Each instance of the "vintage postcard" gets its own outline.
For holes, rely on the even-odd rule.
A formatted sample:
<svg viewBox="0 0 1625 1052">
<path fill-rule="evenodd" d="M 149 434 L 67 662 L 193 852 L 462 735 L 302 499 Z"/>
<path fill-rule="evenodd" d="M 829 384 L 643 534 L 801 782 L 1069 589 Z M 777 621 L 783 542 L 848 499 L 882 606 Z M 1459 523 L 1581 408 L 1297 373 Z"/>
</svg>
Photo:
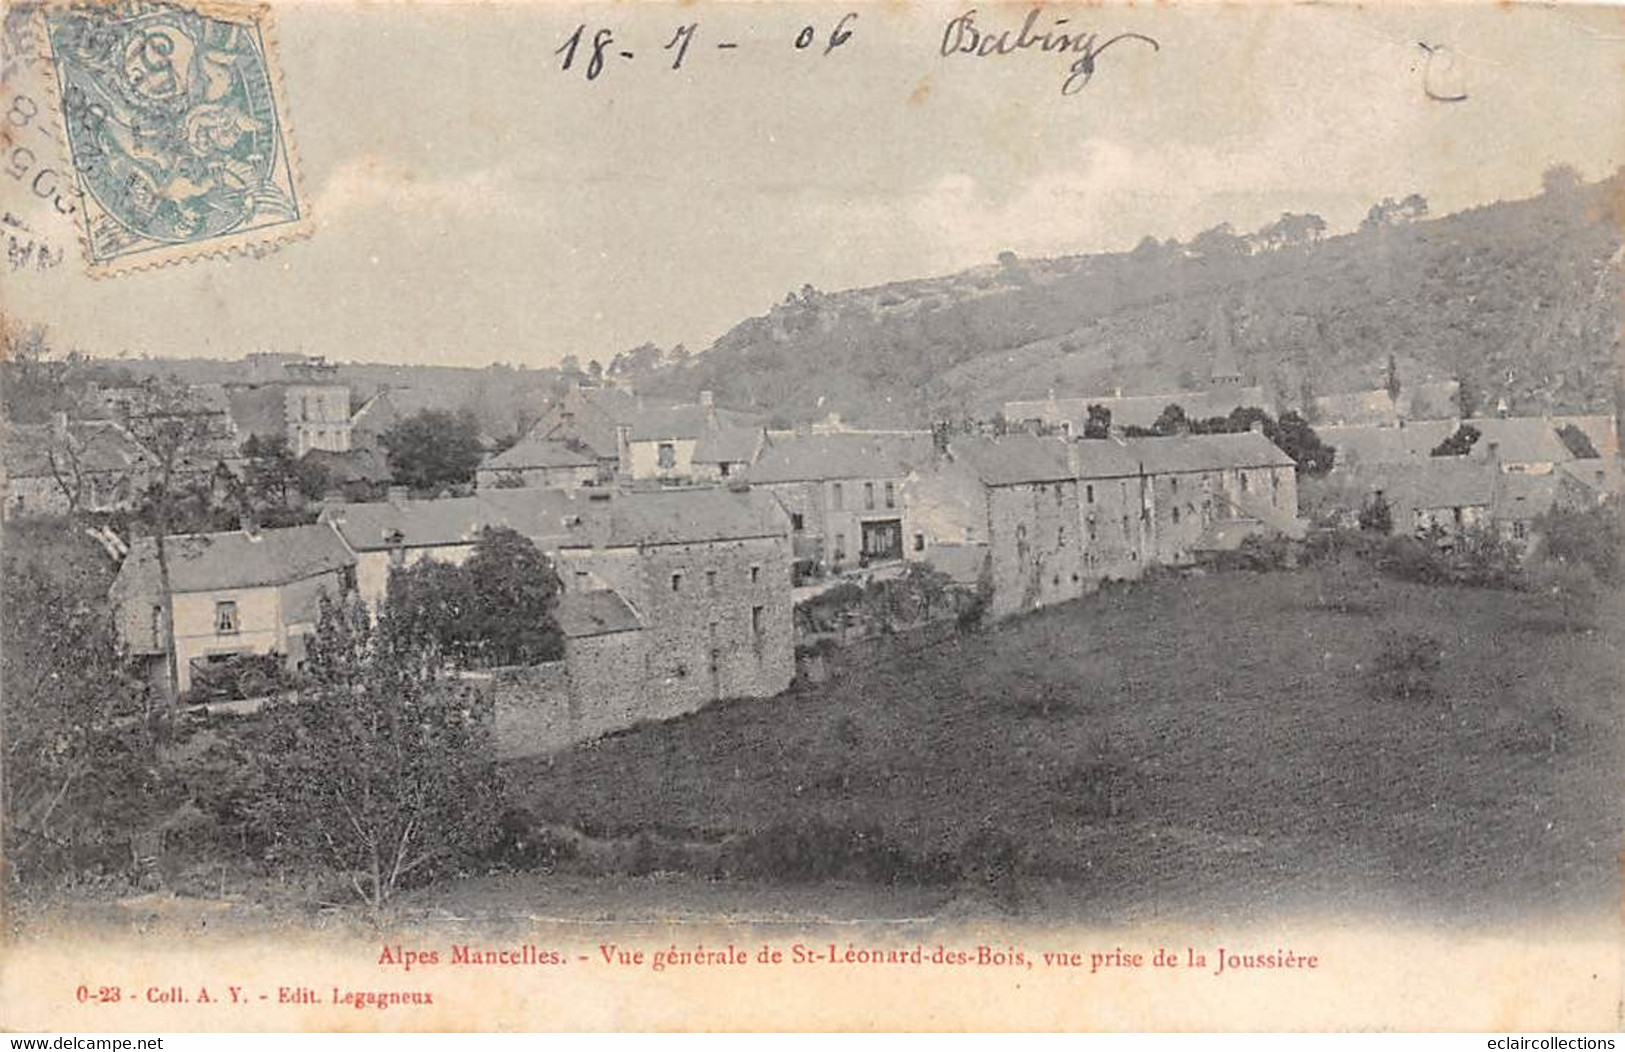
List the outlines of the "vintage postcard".
<svg viewBox="0 0 1625 1052">
<path fill-rule="evenodd" d="M 1237 1030 L 1606 1031 L 1622 1025 L 1625 713 L 1621 322 L 1625 293 L 1625 8 L 1590 4 L 438 3 L 56 0 L 5 7 L 0 128 L 4 868 L 0 1028 L 24 1032 L 694 1030 Z"/>
</svg>

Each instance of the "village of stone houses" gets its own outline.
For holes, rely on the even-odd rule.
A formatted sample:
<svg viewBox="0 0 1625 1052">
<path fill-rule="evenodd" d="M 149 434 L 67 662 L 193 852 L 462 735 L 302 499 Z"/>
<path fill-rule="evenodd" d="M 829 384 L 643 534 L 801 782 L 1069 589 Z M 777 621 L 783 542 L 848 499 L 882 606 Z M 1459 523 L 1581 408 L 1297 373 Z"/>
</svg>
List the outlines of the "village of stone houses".
<svg viewBox="0 0 1625 1052">
<path fill-rule="evenodd" d="M 1420 195 L 1377 203 L 1360 229 L 1333 234 L 1312 214 L 1113 254 L 996 261 L 953 275 L 834 293 L 806 286 L 705 348 L 494 348 L 489 368 L 388 366 L 334 343 L 184 359 L 62 345 L 48 328 L 9 324 L 4 369 L 5 882 L 12 905 L 48 914 L 159 900 L 207 902 L 249 922 L 413 910 L 458 916 L 709 914 L 956 917 L 979 912 L 1106 919 L 1342 907 L 1437 915 L 1580 909 L 1617 902 L 1622 614 L 1619 328 L 1623 178 L 1588 184 L 1557 168 L 1537 196 L 1434 217 Z"/>
</svg>

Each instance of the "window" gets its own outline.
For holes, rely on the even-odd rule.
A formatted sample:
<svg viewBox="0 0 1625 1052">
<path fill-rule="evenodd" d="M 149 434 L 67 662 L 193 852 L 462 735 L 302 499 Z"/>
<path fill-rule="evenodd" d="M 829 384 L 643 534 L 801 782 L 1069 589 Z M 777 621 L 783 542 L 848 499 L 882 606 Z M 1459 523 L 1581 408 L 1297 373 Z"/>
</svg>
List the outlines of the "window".
<svg viewBox="0 0 1625 1052">
<path fill-rule="evenodd" d="M 1129 519 L 1126 515 L 1122 517 L 1121 524 L 1122 534 L 1126 539 L 1129 535 Z"/>
<path fill-rule="evenodd" d="M 1245 471 L 1238 472 L 1240 479 L 1240 487 L 1242 492 L 1248 492 L 1250 484 L 1249 479 Z"/>
<path fill-rule="evenodd" d="M 151 632 L 154 643 L 161 645 L 165 642 L 165 634 L 163 628 L 163 606 L 159 604 L 153 604 L 151 612 Z"/>
<path fill-rule="evenodd" d="M 357 588 L 356 571 L 354 566 L 347 566 L 340 569 L 340 582 L 341 592 L 346 595 L 355 592 Z"/>
<path fill-rule="evenodd" d="M 845 559 L 846 555 L 846 549 L 845 534 L 838 532 L 835 536 L 835 547 L 834 552 L 836 561 L 841 561 Z"/>
<path fill-rule="evenodd" d="M 715 570 L 706 570 L 706 583 L 708 588 L 714 590 L 716 584 L 717 574 Z"/>
<path fill-rule="evenodd" d="M 1097 528 L 1095 520 L 1091 518 L 1087 523 L 1088 533 L 1088 537 L 1090 541 L 1095 541 L 1097 538 Z"/>
<path fill-rule="evenodd" d="M 875 501 L 874 484 L 871 482 L 864 482 L 864 489 L 865 508 L 872 511 L 875 507 Z"/>
<path fill-rule="evenodd" d="M 1060 483 L 1056 483 L 1053 487 L 1053 493 L 1057 506 L 1063 503 L 1063 488 Z"/>
<path fill-rule="evenodd" d="M 1513 534 L 1516 539 L 1521 540 L 1525 539 L 1527 535 L 1527 523 L 1523 521 L 1516 521 L 1513 525 Z"/>
<path fill-rule="evenodd" d="M 895 508 L 895 492 L 894 483 L 888 481 L 884 485 L 884 503 L 886 508 Z"/>
<path fill-rule="evenodd" d="M 217 601 L 216 606 L 216 628 L 217 634 L 233 634 L 239 631 L 239 624 L 237 604 L 233 601 Z"/>
<path fill-rule="evenodd" d="M 750 567 L 750 581 L 753 585 L 759 583 L 760 577 L 760 566 L 754 565 Z"/>
<path fill-rule="evenodd" d="M 1172 493 L 1177 494 L 1179 486 L 1179 480 L 1176 476 L 1170 479 Z"/>
<path fill-rule="evenodd" d="M 721 477 L 725 478 L 729 477 L 731 466 L 728 462 L 725 461 L 720 463 L 720 473 Z"/>
<path fill-rule="evenodd" d="M 837 482 L 832 484 L 832 490 L 831 501 L 833 509 L 838 510 L 842 510 L 844 506 L 844 502 L 843 487 L 841 483 Z"/>
<path fill-rule="evenodd" d="M 1065 528 L 1064 526 L 1057 526 L 1057 548 L 1065 547 L 1066 543 Z"/>
<path fill-rule="evenodd" d="M 763 633 L 765 624 L 764 615 L 765 608 L 759 604 L 751 607 L 751 626 L 753 634 L 760 635 Z"/>
<path fill-rule="evenodd" d="M 802 532 L 804 529 L 804 518 L 802 513 L 792 513 L 790 517 L 793 532 Z"/>
<path fill-rule="evenodd" d="M 1085 486 L 1086 499 L 1086 503 L 1093 504 L 1094 502 L 1094 486 L 1091 484 Z"/>
<path fill-rule="evenodd" d="M 921 552 L 925 550 L 925 535 L 922 533 L 915 533 L 913 543 L 913 550 L 917 552 Z"/>
<path fill-rule="evenodd" d="M 657 461 L 660 469 L 671 469 L 675 467 L 675 446 L 671 443 L 659 443 L 657 449 Z"/>
<path fill-rule="evenodd" d="M 1178 506 L 1174 506 L 1171 510 L 1171 515 L 1172 523 L 1176 525 L 1180 522 L 1181 514 L 1180 510 Z"/>
<path fill-rule="evenodd" d="M 682 573 L 673 573 L 671 576 L 671 591 L 675 593 L 680 591 L 683 577 Z"/>
</svg>

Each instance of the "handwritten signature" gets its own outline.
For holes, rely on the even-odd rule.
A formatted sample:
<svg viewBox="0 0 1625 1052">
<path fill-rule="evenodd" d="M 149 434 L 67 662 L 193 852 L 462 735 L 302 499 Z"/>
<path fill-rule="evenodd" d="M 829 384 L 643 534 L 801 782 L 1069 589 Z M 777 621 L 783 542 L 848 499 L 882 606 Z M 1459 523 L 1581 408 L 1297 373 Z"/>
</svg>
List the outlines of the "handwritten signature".
<svg viewBox="0 0 1625 1052">
<path fill-rule="evenodd" d="M 1160 51 L 1160 44 L 1150 36 L 1126 31 L 1104 39 L 1096 32 L 1071 32 L 1063 29 L 1071 20 L 1065 17 L 1056 18 L 1048 28 L 1039 30 L 1038 23 L 1043 11 L 1039 8 L 1031 9 L 1018 31 L 982 29 L 978 26 L 974 7 L 949 20 L 945 27 L 939 52 L 944 57 L 960 54 L 981 58 L 1033 50 L 1046 53 L 1075 54 L 1079 56 L 1071 64 L 1060 91 L 1067 96 L 1076 94 L 1089 84 L 1095 74 L 1098 57 L 1119 42 L 1134 41 L 1148 46 L 1154 51 Z"/>
</svg>

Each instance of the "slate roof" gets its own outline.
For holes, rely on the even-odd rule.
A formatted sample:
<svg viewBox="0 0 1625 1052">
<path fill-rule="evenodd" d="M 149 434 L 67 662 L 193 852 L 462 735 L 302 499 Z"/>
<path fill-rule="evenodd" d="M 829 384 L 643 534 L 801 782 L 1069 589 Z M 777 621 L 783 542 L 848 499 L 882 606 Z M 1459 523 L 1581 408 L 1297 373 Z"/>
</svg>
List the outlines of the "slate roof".
<svg viewBox="0 0 1625 1052">
<path fill-rule="evenodd" d="M 147 458 L 146 453 L 125 428 L 114 421 L 71 421 L 67 426 L 66 440 L 72 444 L 72 454 L 82 471 L 95 473 L 127 471 L 141 467 Z M 50 455 L 60 442 L 52 425 L 15 425 L 7 429 L 3 448 L 4 464 L 9 478 L 54 477 Z M 62 450 L 59 462 L 66 470 L 70 463 L 68 450 Z"/>
<path fill-rule="evenodd" d="M 697 463 L 750 463 L 754 460 L 764 441 L 763 431 L 758 427 L 722 427 L 703 435 L 696 447 L 691 460 Z"/>
<path fill-rule="evenodd" d="M 718 408 L 709 409 L 699 404 L 677 404 L 664 406 L 646 406 L 640 410 L 635 409 L 626 417 L 615 422 L 631 425 L 630 440 L 635 441 L 661 441 L 705 438 L 710 432 L 731 429 L 761 428 L 763 422 L 761 418 L 753 414 Z"/>
<path fill-rule="evenodd" d="M 862 435 L 825 434 L 788 437 L 777 439 L 763 449 L 757 461 L 748 470 L 747 477 L 752 481 L 766 484 L 862 478 L 902 478 L 908 474 L 908 465 L 900 450 L 905 442 Z"/>
<path fill-rule="evenodd" d="M 1455 430 L 1455 424 L 1448 420 L 1408 422 L 1402 426 L 1382 427 L 1361 425 L 1353 426 L 1315 426 L 1316 435 L 1324 442 L 1337 450 L 1336 460 L 1337 468 L 1424 461 L 1432 450 Z"/>
<path fill-rule="evenodd" d="M 1558 429 L 1569 423 L 1574 424 L 1589 437 L 1594 447 L 1604 459 L 1618 455 L 1620 447 L 1617 423 L 1613 416 L 1604 414 L 1594 415 L 1571 415 L 1550 417 L 1550 421 L 1554 429 Z"/>
<path fill-rule="evenodd" d="M 438 396 L 433 392 L 415 388 L 383 387 L 366 400 L 351 417 L 352 427 L 378 434 L 385 432 L 401 420 L 425 409 L 446 409 L 450 407 L 450 396 Z"/>
<path fill-rule="evenodd" d="M 480 466 L 482 470 L 520 470 L 530 468 L 559 468 L 596 467 L 597 461 L 594 457 L 570 448 L 564 441 L 525 436 L 509 449 L 492 457 Z"/>
<path fill-rule="evenodd" d="M 789 518 L 775 498 L 766 491 L 737 491 L 730 489 L 689 489 L 615 494 L 608 502 L 590 502 L 585 517 L 608 514 L 607 543 L 612 546 L 654 545 L 703 541 L 789 536 Z"/>
<path fill-rule="evenodd" d="M 241 531 L 173 536 L 165 544 L 172 590 L 177 594 L 282 585 L 353 565 L 354 558 L 336 533 L 327 525 L 317 524 L 277 529 L 266 529 L 253 536 Z M 141 590 L 156 592 L 158 579 L 156 539 L 146 536 L 134 541 L 119 574 L 126 590 L 133 585 L 145 586 Z"/>
<path fill-rule="evenodd" d="M 1246 468 L 1295 466 L 1293 459 L 1259 432 L 1248 432 L 1127 439 L 1124 443 L 1128 455 L 1137 459 L 1148 474 L 1185 473 Z"/>
<path fill-rule="evenodd" d="M 349 546 L 357 551 L 386 550 L 394 546 L 392 538 L 399 534 L 403 547 L 433 547 L 472 543 L 487 514 L 476 496 L 432 500 L 391 501 L 335 505 L 324 511 L 320 519 L 335 528 Z"/>
<path fill-rule="evenodd" d="M 1474 456 L 1488 456 L 1489 443 L 1497 443 L 1499 459 L 1504 463 L 1558 463 L 1575 459 L 1556 434 L 1556 426 L 1551 419 L 1530 417 L 1474 418 L 1463 422 L 1479 429 L 1481 436 L 1472 451 Z"/>
<path fill-rule="evenodd" d="M 1074 478 L 1068 459 L 1065 442 L 1057 438 L 1046 438 L 1020 434 L 1013 434 L 991 439 L 973 438 L 954 441 L 950 446 L 950 454 L 957 461 L 964 464 L 988 486 L 1017 485 L 1068 480 Z"/>
<path fill-rule="evenodd" d="M 566 638 L 582 638 L 621 632 L 640 630 L 643 626 L 639 617 L 619 594 L 610 589 L 561 594 L 556 611 L 556 620 Z"/>
<path fill-rule="evenodd" d="M 397 532 L 404 547 L 429 547 L 473 544 L 483 526 L 507 526 L 531 538 L 542 548 L 652 545 L 788 535 L 788 518 L 769 493 L 718 489 L 688 489 L 635 492 L 596 491 L 582 492 L 548 489 L 497 489 L 484 491 L 472 497 L 340 505 L 324 510 L 321 521 L 332 524 L 355 551 L 389 550 Z"/>
<path fill-rule="evenodd" d="M 1415 464 L 1376 466 L 1359 472 L 1358 476 L 1367 491 L 1382 490 L 1387 501 L 1415 508 L 1489 507 L 1493 502 L 1499 473 L 1487 464 L 1468 458 L 1448 458 L 1442 457 Z M 1503 480 L 1510 476 L 1500 475 Z"/>
</svg>

